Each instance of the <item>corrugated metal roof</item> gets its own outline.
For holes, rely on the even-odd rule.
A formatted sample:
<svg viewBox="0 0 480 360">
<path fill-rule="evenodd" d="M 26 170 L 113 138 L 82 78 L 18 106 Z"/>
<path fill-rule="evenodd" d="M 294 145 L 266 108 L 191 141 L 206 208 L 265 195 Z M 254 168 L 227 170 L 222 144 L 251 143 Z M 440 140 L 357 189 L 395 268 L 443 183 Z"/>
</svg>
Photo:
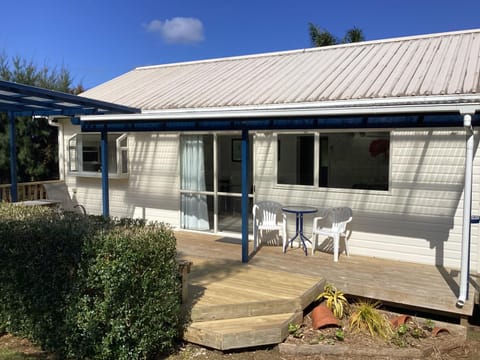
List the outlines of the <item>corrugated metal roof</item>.
<svg viewBox="0 0 480 360">
<path fill-rule="evenodd" d="M 83 93 L 84 96 L 148 110 L 250 106 L 282 104 L 291 104 L 362 99 L 381 99 L 424 96 L 480 94 L 480 29 L 475 30 L 382 40 L 292 51 L 136 68 L 125 74 Z"/>
</svg>

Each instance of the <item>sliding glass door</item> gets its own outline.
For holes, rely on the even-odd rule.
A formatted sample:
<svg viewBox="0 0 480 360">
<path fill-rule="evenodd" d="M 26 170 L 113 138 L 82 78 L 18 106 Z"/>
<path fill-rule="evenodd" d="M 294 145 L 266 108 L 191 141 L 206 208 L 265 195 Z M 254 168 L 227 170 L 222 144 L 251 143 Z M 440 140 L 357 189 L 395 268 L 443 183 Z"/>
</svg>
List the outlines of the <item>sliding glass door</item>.
<svg viewBox="0 0 480 360">
<path fill-rule="evenodd" d="M 217 157 L 218 205 L 218 231 L 234 232 L 241 233 L 241 194 L 242 190 L 241 175 L 241 169 L 242 165 L 241 158 L 241 134 L 237 135 L 217 135 L 217 145 L 218 153 Z M 253 199 L 252 186 L 253 141 L 250 137 L 250 150 L 251 158 L 249 170 L 249 183 L 246 185 L 250 195 L 250 199 Z M 249 208 L 250 212 L 252 205 L 250 201 Z"/>
<path fill-rule="evenodd" d="M 203 135 L 183 135 L 180 142 L 181 152 L 181 227 L 185 229 L 219 232 L 228 232 L 241 233 L 241 191 L 242 187 L 241 180 L 241 136 L 234 134 L 205 134 Z M 250 194 L 250 199 L 253 199 L 252 187 L 253 140 L 250 140 L 250 152 L 251 156 L 248 187 Z M 248 212 L 252 205 L 250 201 Z"/>
</svg>

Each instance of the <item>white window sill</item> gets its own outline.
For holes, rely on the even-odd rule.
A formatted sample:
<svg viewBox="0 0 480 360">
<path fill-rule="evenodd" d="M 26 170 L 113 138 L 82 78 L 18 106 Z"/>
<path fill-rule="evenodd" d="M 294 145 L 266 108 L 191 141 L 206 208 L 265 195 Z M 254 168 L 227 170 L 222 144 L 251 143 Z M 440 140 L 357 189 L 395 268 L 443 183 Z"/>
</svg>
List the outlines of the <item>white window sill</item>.
<svg viewBox="0 0 480 360">
<path fill-rule="evenodd" d="M 100 172 L 68 172 L 68 176 L 79 177 L 100 178 L 102 177 L 102 173 Z M 109 179 L 125 179 L 129 178 L 129 174 L 122 174 L 120 175 L 116 173 L 109 173 L 108 175 Z"/>
</svg>

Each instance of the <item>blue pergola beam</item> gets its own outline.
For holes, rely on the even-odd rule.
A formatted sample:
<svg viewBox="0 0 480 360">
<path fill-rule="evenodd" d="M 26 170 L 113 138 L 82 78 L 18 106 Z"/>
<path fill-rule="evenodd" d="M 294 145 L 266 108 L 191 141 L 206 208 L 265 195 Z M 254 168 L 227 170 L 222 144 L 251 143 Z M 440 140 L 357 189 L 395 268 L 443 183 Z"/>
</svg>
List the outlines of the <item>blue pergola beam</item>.
<svg viewBox="0 0 480 360">
<path fill-rule="evenodd" d="M 397 128 L 444 127 L 463 127 L 463 117 L 458 113 L 439 113 L 435 114 L 399 115 L 375 115 L 355 116 L 293 118 L 239 119 L 195 120 L 150 120 L 140 121 L 136 120 L 126 121 L 92 121 L 84 120 L 80 121 L 82 132 L 99 132 L 106 126 L 109 132 L 157 131 L 161 132 L 176 131 L 242 131 L 243 129 L 254 130 L 324 129 L 352 129 Z M 473 125 L 480 125 L 480 115 L 476 114 L 472 121 Z"/>
<path fill-rule="evenodd" d="M 81 106 L 60 104 L 53 101 L 49 99 L 47 100 L 37 100 L 22 96 L 8 95 L 0 94 L 0 108 L 2 103 L 1 100 L 5 100 L 5 103 L 8 103 L 8 106 L 15 106 L 22 111 L 24 111 L 25 107 L 30 108 L 33 110 L 37 110 L 41 109 L 46 110 L 51 110 L 52 108 L 59 109 L 66 109 L 70 110 L 75 109 L 81 109 Z"/>
<path fill-rule="evenodd" d="M 107 102 L 56 91 L 10 82 L 0 80 L 0 93 L 3 99 L 14 103 L 0 102 L 0 112 L 21 112 L 38 114 L 38 111 L 51 111 L 53 115 L 60 114 L 65 115 L 62 110 L 67 111 L 69 115 L 77 115 L 99 113 L 140 113 L 139 109 Z M 40 106 L 41 108 L 37 109 L 33 106 Z"/>
</svg>

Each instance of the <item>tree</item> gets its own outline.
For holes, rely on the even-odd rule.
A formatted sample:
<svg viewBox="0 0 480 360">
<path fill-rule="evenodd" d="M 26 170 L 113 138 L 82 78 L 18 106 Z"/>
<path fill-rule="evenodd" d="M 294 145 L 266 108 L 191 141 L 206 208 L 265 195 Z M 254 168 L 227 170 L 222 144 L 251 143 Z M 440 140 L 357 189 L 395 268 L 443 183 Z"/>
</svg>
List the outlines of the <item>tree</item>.
<svg viewBox="0 0 480 360">
<path fill-rule="evenodd" d="M 365 41 L 365 37 L 362 30 L 356 27 L 352 27 L 354 28 L 348 30 L 343 40 L 343 43 L 352 43 Z"/>
<path fill-rule="evenodd" d="M 21 182 L 49 180 L 58 178 L 58 132 L 57 128 L 50 126 L 46 119 L 33 119 L 29 117 L 18 117 L 16 123 L 17 155 L 17 180 Z M 32 61 L 28 61 L 17 56 L 10 59 L 5 53 L 0 53 L 0 80 L 14 82 L 69 93 L 77 93 L 83 90 L 82 84 L 72 86 L 73 80 L 68 70 L 63 66 L 59 69 L 50 67 L 46 64 L 40 67 Z M 10 161 L 8 123 L 7 114 L 0 114 L 0 183 L 10 183 Z"/>
<path fill-rule="evenodd" d="M 309 23 L 309 31 L 311 42 L 314 47 L 319 47 L 333 45 L 337 44 L 338 42 L 335 36 L 328 31 L 320 28 L 317 26 L 311 23 Z"/>
<path fill-rule="evenodd" d="M 348 30 L 345 35 L 342 41 L 339 41 L 336 36 L 335 36 L 327 30 L 323 29 L 312 23 L 309 23 L 309 33 L 312 45 L 312 46 L 316 47 L 320 47 L 334 45 L 341 43 L 347 43 L 360 42 L 365 40 L 365 38 L 362 30 L 356 27 Z"/>
</svg>

